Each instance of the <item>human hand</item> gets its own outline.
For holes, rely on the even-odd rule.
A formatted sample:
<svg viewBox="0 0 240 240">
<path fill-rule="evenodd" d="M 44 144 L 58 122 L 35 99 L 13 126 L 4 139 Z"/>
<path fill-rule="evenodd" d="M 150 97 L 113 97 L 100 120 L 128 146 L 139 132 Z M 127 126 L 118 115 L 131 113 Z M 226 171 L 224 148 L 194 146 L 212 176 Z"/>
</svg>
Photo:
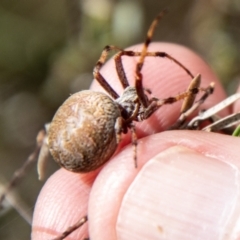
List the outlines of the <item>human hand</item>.
<svg viewBox="0 0 240 240">
<path fill-rule="evenodd" d="M 51 176 L 40 193 L 35 210 L 32 231 L 32 239 L 49 239 L 54 238 L 87 214 L 89 218 L 89 222 L 71 234 L 67 239 L 81 239 L 90 236 L 92 240 L 99 239 L 111 240 L 120 239 L 219 239 L 228 236 L 230 240 L 238 230 L 235 226 L 238 218 L 239 176 L 238 178 L 240 164 L 238 153 L 239 138 L 223 135 L 198 131 L 163 131 L 173 124 L 179 116 L 180 103 L 161 107 L 152 117 L 141 123 L 136 123 L 138 139 L 137 153 L 138 161 L 138 169 L 134 168 L 133 153 L 129 135 L 124 135 L 117 154 L 101 169 L 87 174 L 77 174 L 61 169 Z M 155 97 L 162 98 L 173 96 L 185 91 L 191 79 L 179 66 L 167 59 L 147 58 L 143 68 L 143 86 L 151 89 Z M 202 76 L 202 86 L 207 87 L 210 82 L 215 82 L 215 91 L 206 101 L 201 108 L 207 109 L 225 98 L 225 94 L 220 84 L 208 66 L 195 54 L 186 48 L 171 44 L 161 43 L 152 43 L 149 51 L 164 51 L 171 55 L 185 65 L 195 75 L 199 72 Z M 113 88 L 120 92 L 121 87 L 117 77 L 113 59 L 103 67 L 102 72 Z M 123 59 L 130 85 L 134 85 L 134 73 L 137 60 L 129 57 Z M 99 91 L 101 87 L 94 82 L 92 89 Z M 141 51 L 142 44 L 130 49 Z M 223 111 L 222 115 L 230 114 L 230 108 Z M 234 110 L 238 110 L 240 106 L 236 104 Z"/>
</svg>

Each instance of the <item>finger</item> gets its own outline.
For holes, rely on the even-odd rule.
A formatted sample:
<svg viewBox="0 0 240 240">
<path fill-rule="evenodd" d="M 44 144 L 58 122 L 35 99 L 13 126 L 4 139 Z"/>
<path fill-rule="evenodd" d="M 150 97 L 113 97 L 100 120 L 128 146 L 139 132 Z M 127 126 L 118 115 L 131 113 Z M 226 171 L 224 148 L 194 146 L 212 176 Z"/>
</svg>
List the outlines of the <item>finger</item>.
<svg viewBox="0 0 240 240">
<path fill-rule="evenodd" d="M 135 170 L 132 163 L 132 151 L 130 146 L 125 149 L 110 162 L 99 174 L 92 188 L 89 205 L 89 231 L 92 239 L 120 240 L 125 239 L 196 239 L 196 235 L 200 239 L 220 239 L 227 235 L 231 240 L 236 238 L 234 230 L 237 223 L 239 212 L 239 169 L 240 165 L 238 153 L 240 139 L 229 136 L 198 131 L 167 131 L 141 139 L 138 146 L 139 168 Z"/>
<path fill-rule="evenodd" d="M 91 187 L 97 173 L 96 171 L 88 174 L 76 174 L 63 169 L 60 169 L 50 177 L 39 194 L 34 211 L 32 227 L 32 234 L 31 239 L 52 239 L 65 231 L 68 227 L 73 225 L 83 217 L 87 212 L 88 200 Z M 83 239 L 88 237 L 87 223 L 83 227 L 71 234 L 72 239 Z"/>
</svg>

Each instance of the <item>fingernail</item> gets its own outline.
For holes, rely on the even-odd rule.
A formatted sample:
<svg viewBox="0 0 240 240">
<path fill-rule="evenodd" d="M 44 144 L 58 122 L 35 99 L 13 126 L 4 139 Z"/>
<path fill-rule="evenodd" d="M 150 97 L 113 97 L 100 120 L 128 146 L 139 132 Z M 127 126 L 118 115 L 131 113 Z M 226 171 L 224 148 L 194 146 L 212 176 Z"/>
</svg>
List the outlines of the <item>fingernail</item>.
<svg viewBox="0 0 240 240">
<path fill-rule="evenodd" d="M 152 239 L 162 239 L 166 240 L 171 239 L 186 239 L 190 240 L 203 239 L 237 239 L 240 235 L 240 182 L 239 169 L 235 166 L 227 163 L 216 158 L 205 156 L 188 148 L 175 146 L 164 151 L 156 156 L 146 163 L 125 194 L 119 213 L 116 227 L 118 239 Z"/>
</svg>

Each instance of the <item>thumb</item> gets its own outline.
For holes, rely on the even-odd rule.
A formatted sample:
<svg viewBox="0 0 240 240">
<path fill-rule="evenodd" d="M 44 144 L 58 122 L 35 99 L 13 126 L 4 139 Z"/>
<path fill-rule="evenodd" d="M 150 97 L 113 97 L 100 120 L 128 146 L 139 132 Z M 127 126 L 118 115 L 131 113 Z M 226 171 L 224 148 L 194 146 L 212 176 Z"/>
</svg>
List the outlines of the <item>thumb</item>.
<svg viewBox="0 0 240 240">
<path fill-rule="evenodd" d="M 172 131 L 158 134 L 141 139 L 139 146 L 140 153 L 147 151 L 150 152 L 150 157 L 142 156 L 140 169 L 137 174 L 132 167 L 131 154 L 126 158 L 127 152 L 132 150 L 127 148 L 108 165 L 98 176 L 91 192 L 89 210 L 89 226 L 92 239 L 98 239 L 98 235 L 106 239 L 197 239 L 223 239 L 225 235 L 234 240 L 239 231 L 238 221 L 240 213 L 239 208 L 240 188 L 238 147 L 240 139 L 224 135 L 211 133 L 182 131 Z M 115 163 L 120 165 L 119 170 L 111 171 Z M 104 180 L 104 187 L 99 191 L 99 186 Z M 116 184 L 115 177 L 121 184 Z M 100 191 L 103 196 L 98 196 Z M 121 168 L 127 168 L 126 172 Z M 100 199 L 104 198 L 104 204 Z"/>
</svg>

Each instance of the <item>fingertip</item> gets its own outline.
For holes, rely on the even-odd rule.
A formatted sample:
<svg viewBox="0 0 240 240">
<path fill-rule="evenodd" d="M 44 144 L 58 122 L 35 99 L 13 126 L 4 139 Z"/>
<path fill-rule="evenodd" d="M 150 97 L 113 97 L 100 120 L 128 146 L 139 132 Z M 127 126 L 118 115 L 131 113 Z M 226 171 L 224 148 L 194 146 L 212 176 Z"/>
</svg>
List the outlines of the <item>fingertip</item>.
<svg viewBox="0 0 240 240">
<path fill-rule="evenodd" d="M 53 174 L 48 180 L 41 191 L 35 206 L 32 227 L 32 239 L 50 239 L 59 235 L 63 232 L 70 226 L 74 225 L 78 221 L 87 214 L 88 199 L 94 176 L 91 174 L 78 174 L 67 171 L 63 169 L 61 169 Z M 71 234 L 72 239 L 80 239 L 88 236 L 87 223 L 79 229 L 75 231 Z"/>
<path fill-rule="evenodd" d="M 226 226 L 232 214 L 223 217 L 225 211 L 230 213 L 233 206 L 229 203 L 233 203 L 238 196 L 239 189 L 235 183 L 236 179 L 233 175 L 231 166 L 211 157 L 181 146 L 174 146 L 164 151 L 150 159 L 143 167 L 124 195 L 119 212 L 116 225 L 117 239 L 129 239 L 129 235 L 134 239 L 184 239 L 187 235 L 189 239 L 195 239 L 196 234 L 201 239 L 217 239 L 223 236 L 222 230 L 227 231 Z M 226 192 L 231 192 L 231 194 L 226 194 Z M 233 204 L 236 208 L 238 204 Z M 208 231 L 204 228 L 205 225 Z M 187 234 L 185 229 L 188 229 Z"/>
</svg>

